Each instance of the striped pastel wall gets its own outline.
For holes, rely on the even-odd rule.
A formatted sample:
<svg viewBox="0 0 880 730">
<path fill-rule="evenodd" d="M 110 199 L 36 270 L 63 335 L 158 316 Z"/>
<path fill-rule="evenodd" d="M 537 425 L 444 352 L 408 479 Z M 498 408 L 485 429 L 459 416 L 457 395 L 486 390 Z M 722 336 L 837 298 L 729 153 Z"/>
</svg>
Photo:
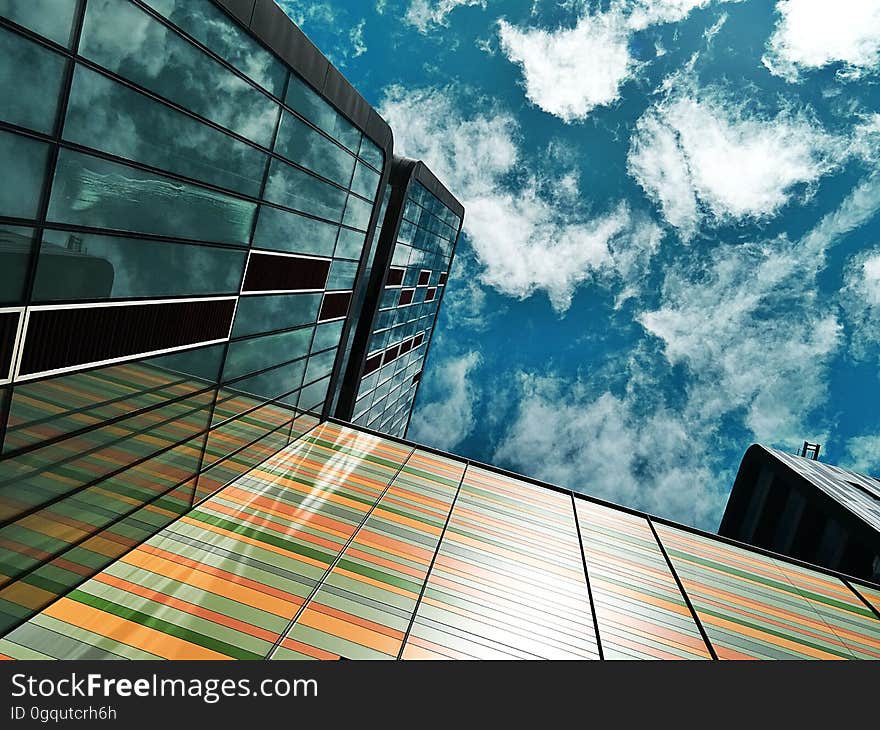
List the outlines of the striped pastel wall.
<svg viewBox="0 0 880 730">
<path fill-rule="evenodd" d="M 74 541 L 31 575 L 0 593 L 0 611 L 24 617 L 48 602 L 42 611 L 0 639 L 0 656 L 15 658 L 206 658 L 274 659 L 617 658 L 880 658 L 880 619 L 865 601 L 880 605 L 880 589 L 858 583 L 861 598 L 837 577 L 587 500 L 360 431 L 302 416 L 291 424 L 267 405 L 267 420 L 242 418 L 230 435 L 244 445 L 233 458 L 219 461 L 199 478 L 166 489 L 168 463 L 106 493 L 82 492 L 99 505 L 138 505 L 154 488 L 162 497 L 124 517 L 96 536 L 76 544 L 75 535 L 90 533 L 60 501 L 41 543 L 20 539 L 19 549 L 45 552 Z M 275 447 L 302 437 L 276 454 Z"/>
<path fill-rule="evenodd" d="M 0 614 L 8 624 L 14 624 L 46 606 L 97 571 L 101 570 L 190 509 L 195 480 L 193 479 L 171 490 L 151 503 L 136 510 L 91 537 L 63 552 L 21 579 L 0 589 Z"/>
<path fill-rule="evenodd" d="M 861 659 L 880 659 L 880 633 L 877 620 L 872 610 L 868 607 L 846 586 L 838 579 L 786 561 L 775 560 L 778 569 L 818 614 L 830 630 L 855 657 Z"/>
<path fill-rule="evenodd" d="M 657 530 L 709 637 L 719 657 L 723 659 L 826 659 L 857 658 L 862 644 L 870 648 L 880 637 L 880 622 L 865 622 L 860 628 L 853 612 L 839 606 L 815 592 L 805 596 L 797 584 L 804 585 L 816 575 L 813 570 L 796 577 L 793 569 L 781 569 L 779 563 L 768 556 L 663 525 L 658 525 Z M 867 634 L 861 641 L 845 640 L 834 630 L 837 622 L 855 624 Z M 835 578 L 827 583 L 843 588 L 843 584 Z"/>
<path fill-rule="evenodd" d="M 157 535 L 5 637 L 0 652 L 8 656 L 167 658 L 262 658 L 269 652 L 301 605 L 412 450 L 343 428 L 325 424 L 209 499 Z M 55 641 L 57 634 L 68 638 L 64 644 Z"/>
<path fill-rule="evenodd" d="M 599 658 L 581 554 L 570 497 L 472 466 L 466 474 L 402 656 L 406 659 L 434 658 L 491 659 L 578 659 Z"/>
<path fill-rule="evenodd" d="M 866 601 L 873 607 L 876 615 L 880 616 L 880 589 L 871 588 L 863 584 L 852 582 L 855 588 L 863 598 Z"/>
<path fill-rule="evenodd" d="M 464 464 L 417 450 L 411 455 L 308 605 L 300 615 L 272 658 L 279 659 L 314 658 L 385 659 L 397 658 L 429 568 L 464 471 Z"/>
<path fill-rule="evenodd" d="M 710 659 L 711 655 L 688 607 L 677 586 L 674 578 L 646 519 L 583 500 L 577 500 L 576 507 L 604 659 Z"/>
</svg>

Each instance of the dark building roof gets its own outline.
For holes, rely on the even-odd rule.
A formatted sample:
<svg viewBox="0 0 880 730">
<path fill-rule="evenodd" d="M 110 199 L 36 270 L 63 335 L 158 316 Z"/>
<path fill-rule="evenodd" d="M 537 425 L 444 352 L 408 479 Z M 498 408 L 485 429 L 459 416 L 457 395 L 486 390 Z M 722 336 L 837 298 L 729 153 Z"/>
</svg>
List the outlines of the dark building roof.
<svg viewBox="0 0 880 730">
<path fill-rule="evenodd" d="M 751 446 L 743 457 L 719 530 L 719 534 L 834 569 L 868 578 L 876 578 L 880 553 L 880 479 L 757 444 Z"/>
</svg>

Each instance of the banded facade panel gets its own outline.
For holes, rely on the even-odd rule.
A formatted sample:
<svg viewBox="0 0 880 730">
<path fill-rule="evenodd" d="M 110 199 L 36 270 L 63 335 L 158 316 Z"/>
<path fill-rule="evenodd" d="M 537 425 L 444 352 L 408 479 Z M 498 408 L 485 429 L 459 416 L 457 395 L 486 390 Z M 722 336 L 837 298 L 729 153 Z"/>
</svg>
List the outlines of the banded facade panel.
<svg viewBox="0 0 880 730">
<path fill-rule="evenodd" d="M 25 383 L 16 386 L 3 444 L 4 453 L 20 449 L 79 430 L 97 426 L 109 420 L 122 418 L 132 413 L 186 397 L 210 384 L 187 375 L 144 363 L 126 363 L 110 367 L 44 380 L 37 384 Z"/>
<path fill-rule="evenodd" d="M 12 658 L 467 659 L 598 659 L 597 624 L 604 658 L 711 658 L 700 632 L 703 627 L 718 658 L 880 658 L 880 618 L 838 577 L 654 520 L 659 543 L 647 518 L 572 495 L 346 427 L 303 416 L 278 428 L 266 421 L 267 435 L 201 473 L 197 488 L 189 466 L 178 471 L 160 459 L 177 454 L 177 448 L 79 492 L 14 522 L 5 548 L 34 567 L 0 589 L 0 614 L 13 629 L 0 640 L 0 656 Z M 866 601 L 879 601 L 877 586 L 855 584 Z M 186 443 L 196 461 L 204 431 Z M 699 621 L 699 627 L 675 579 L 679 578 Z M 208 490 L 216 473 L 218 490 Z"/>
<path fill-rule="evenodd" d="M 878 616 L 880 616 L 880 589 L 870 587 L 860 583 L 853 582 L 852 584 L 862 597 L 871 605 Z"/>
<path fill-rule="evenodd" d="M 207 428 L 213 393 L 206 391 L 181 401 L 173 401 L 121 421 L 109 424 L 0 462 L 0 519 L 10 520 L 127 468 L 158 453 L 188 440 Z"/>
<path fill-rule="evenodd" d="M 855 658 L 852 651 L 827 623 L 811 601 L 804 597 L 772 558 L 725 543 L 664 525 L 657 525 L 657 531 L 711 641 L 720 659 L 828 659 Z"/>
<path fill-rule="evenodd" d="M 29 310 L 19 369 L 22 376 L 65 370 L 97 363 L 192 346 L 226 339 L 231 329 L 236 302 L 234 298 L 152 303 L 140 302 L 129 304 L 74 306 L 59 308 Z"/>
<path fill-rule="evenodd" d="M 402 655 L 404 659 L 430 658 L 495 659 L 586 659 L 599 657 L 580 548 L 570 496 L 477 468 L 469 466 Z"/>
<path fill-rule="evenodd" d="M 778 568 L 818 614 L 833 633 L 856 658 L 863 659 L 880 659 L 880 623 L 872 611 L 838 578 L 815 571 L 793 563 L 776 560 Z"/>
<path fill-rule="evenodd" d="M 51 635 L 60 634 L 68 639 L 52 656 L 70 656 L 70 640 L 82 655 L 112 647 L 112 652 L 135 658 L 219 659 L 224 658 L 256 659 L 265 657 L 322 576 L 409 455 L 411 449 L 326 423 L 217 494 L 1 640 L 0 653 L 17 658 L 52 647 Z"/>
<path fill-rule="evenodd" d="M 0 589 L 0 615 L 5 626 L 11 626 L 40 610 L 84 581 L 160 530 L 190 509 L 195 481 L 191 480 L 161 494 L 143 507 L 134 507 L 98 532 L 89 536 L 55 557 L 46 556 L 46 561 L 30 573 Z"/>
<path fill-rule="evenodd" d="M 410 457 L 287 635 L 272 659 L 338 658 L 361 659 L 395 659 L 398 655 L 464 471 L 464 463 L 416 450 Z"/>
<path fill-rule="evenodd" d="M 662 553 L 646 519 L 577 498 L 575 502 L 604 659 L 711 659 L 711 655 Z"/>
</svg>

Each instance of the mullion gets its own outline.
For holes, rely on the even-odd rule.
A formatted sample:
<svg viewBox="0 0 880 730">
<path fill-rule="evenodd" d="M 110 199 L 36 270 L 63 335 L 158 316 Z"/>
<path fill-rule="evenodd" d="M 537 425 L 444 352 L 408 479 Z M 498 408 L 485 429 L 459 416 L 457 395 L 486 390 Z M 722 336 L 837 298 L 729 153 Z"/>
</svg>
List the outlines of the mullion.
<svg viewBox="0 0 880 730">
<path fill-rule="evenodd" d="M 51 134 L 41 138 L 49 144 L 37 214 L 29 227 L 34 228 L 23 291 L 22 304 L 25 308 L 23 317 L 32 303 L 33 292 L 37 271 L 37 261 L 50 200 L 52 186 L 59 153 L 59 143 L 63 133 L 63 127 L 68 105 L 73 76 L 74 65 L 70 58 L 70 52 L 65 52 L 66 61 Z M 70 44 L 73 49 L 78 48 L 85 10 L 85 0 L 79 0 L 72 19 Z M 5 438 L 6 423 L 9 411 L 0 414 L 2 429 Z M 13 387 L 9 388 L 9 404 L 11 409 Z"/>
<path fill-rule="evenodd" d="M 388 481 L 381 492 L 366 512 L 345 543 L 339 550 L 332 562 L 328 565 L 320 579 L 316 582 L 309 594 L 303 601 L 287 625 L 280 633 L 274 644 L 265 655 L 264 659 L 271 659 L 284 640 L 295 625 L 300 617 L 343 556 L 345 552 L 353 542 L 376 508 L 416 451 L 415 447 L 409 447 L 410 451 L 400 464 L 393 475 Z"/>
<path fill-rule="evenodd" d="M 59 494 L 52 498 L 31 507 L 10 518 L 0 520 L 0 528 L 13 524 L 32 514 L 78 493 L 101 482 L 123 473 L 128 470 L 179 446 L 197 437 L 210 429 L 206 427 L 196 431 L 185 438 L 132 461 L 75 487 Z M 49 470 L 95 454 L 111 447 L 149 433 L 163 426 L 177 422 L 200 411 L 208 412 L 208 404 L 200 406 L 194 406 L 184 414 L 175 415 L 131 432 L 124 436 L 113 438 L 107 442 L 29 471 L 27 475 L 42 474 Z M 189 397 L 199 397 L 214 389 L 213 387 Z M 100 430 L 103 426 L 87 429 L 87 433 Z M 41 443 L 31 451 L 41 448 L 45 445 Z M 171 404 L 170 400 L 159 407 Z M 3 480 L 5 485 L 9 480 Z"/>
<path fill-rule="evenodd" d="M 208 431 L 212 429 L 216 409 L 220 395 L 220 384 L 222 380 L 232 339 L 232 332 L 235 326 L 235 319 L 238 313 L 238 306 L 247 270 L 247 258 L 241 272 L 239 281 L 237 302 L 229 337 L 223 347 L 223 351 L 220 361 L 220 368 L 218 374 L 218 386 L 209 410 Z M 198 484 L 207 454 L 209 435 L 204 440 L 201 454 L 197 463 L 199 474 L 192 495 L 190 506 L 194 507 Z M 258 198 L 263 199 L 272 159 L 266 158 Z M 252 249 L 260 211 L 258 206 L 252 221 L 247 249 L 249 254 Z M 280 126 L 281 115 L 280 111 L 276 118 L 270 145 L 274 148 Z M 288 72 L 284 86 L 285 94 L 289 83 L 290 74 Z"/>
</svg>

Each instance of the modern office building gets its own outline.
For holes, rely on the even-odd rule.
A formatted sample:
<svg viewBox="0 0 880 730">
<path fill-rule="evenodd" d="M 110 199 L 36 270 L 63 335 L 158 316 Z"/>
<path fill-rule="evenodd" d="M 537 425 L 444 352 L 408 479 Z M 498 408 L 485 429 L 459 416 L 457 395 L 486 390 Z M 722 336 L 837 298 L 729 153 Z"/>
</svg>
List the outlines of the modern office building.
<svg viewBox="0 0 880 730">
<path fill-rule="evenodd" d="M 350 360 L 339 403 L 335 413 L 337 417 L 394 436 L 404 436 L 407 431 L 426 358 L 463 221 L 464 208 L 422 162 L 394 157 L 388 187 L 388 196 L 367 296 L 367 302 L 354 337 L 354 350 L 362 355 Z"/>
<path fill-rule="evenodd" d="M 381 197 L 390 169 L 393 136 L 389 127 L 271 0 L 0 0 L 0 287 L 0 628 L 10 626 L 37 611 L 217 490 L 293 440 L 328 412 L 352 352 L 351 335 L 362 311 Z"/>
<path fill-rule="evenodd" d="M 466 460 L 334 422 L 324 422 L 207 499 L 0 640 L 0 655 L 13 658 L 466 659 L 611 659 L 880 658 L 880 587 L 602 502 Z"/>
<path fill-rule="evenodd" d="M 0 268 L 0 654 L 7 657 L 114 658 L 880 658 L 880 585 L 810 566 L 329 418 L 337 413 L 397 434 L 404 432 L 462 220 L 463 209 L 422 164 L 393 158 L 391 129 L 270 0 L 0 0 Z"/>
<path fill-rule="evenodd" d="M 747 451 L 740 466 L 719 530 L 721 535 L 869 580 L 880 581 L 880 480 L 812 459 L 753 444 Z"/>
</svg>

